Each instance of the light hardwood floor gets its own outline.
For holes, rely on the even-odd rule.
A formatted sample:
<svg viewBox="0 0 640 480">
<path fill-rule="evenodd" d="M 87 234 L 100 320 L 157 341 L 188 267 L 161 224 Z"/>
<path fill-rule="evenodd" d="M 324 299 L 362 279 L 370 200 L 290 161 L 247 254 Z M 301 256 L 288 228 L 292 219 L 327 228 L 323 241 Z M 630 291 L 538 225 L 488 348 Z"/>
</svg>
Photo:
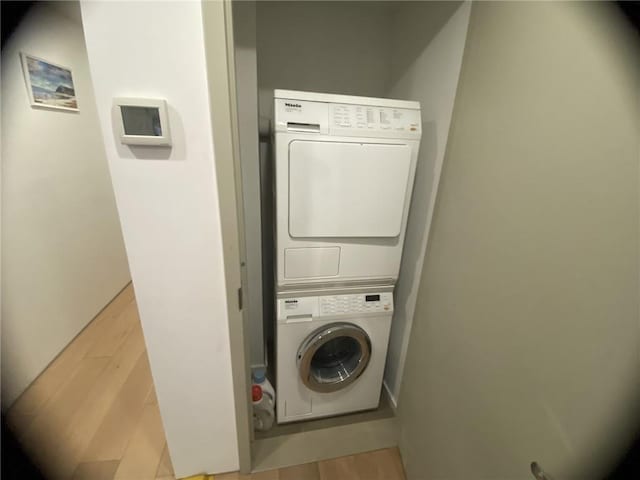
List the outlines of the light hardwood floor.
<svg viewBox="0 0 640 480">
<path fill-rule="evenodd" d="M 33 383 L 8 411 L 7 422 L 22 445 L 48 478 L 66 480 L 169 480 L 174 478 L 152 380 L 133 290 L 130 284 L 86 327 Z M 231 473 L 215 476 L 216 480 L 404 480 L 402 464 L 397 449 L 386 449 L 357 455 L 249 475 Z"/>
</svg>

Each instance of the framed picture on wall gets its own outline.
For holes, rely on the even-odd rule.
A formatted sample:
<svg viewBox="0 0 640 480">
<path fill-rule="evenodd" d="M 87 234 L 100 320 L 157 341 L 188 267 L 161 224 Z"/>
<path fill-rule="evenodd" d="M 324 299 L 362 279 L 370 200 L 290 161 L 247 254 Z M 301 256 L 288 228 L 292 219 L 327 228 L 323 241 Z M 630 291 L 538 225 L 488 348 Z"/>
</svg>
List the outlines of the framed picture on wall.
<svg viewBox="0 0 640 480">
<path fill-rule="evenodd" d="M 78 106 L 72 73 L 70 68 L 55 64 L 45 60 L 26 53 L 21 53 L 21 60 L 29 97 L 32 106 L 73 111 L 79 111 Z"/>
</svg>

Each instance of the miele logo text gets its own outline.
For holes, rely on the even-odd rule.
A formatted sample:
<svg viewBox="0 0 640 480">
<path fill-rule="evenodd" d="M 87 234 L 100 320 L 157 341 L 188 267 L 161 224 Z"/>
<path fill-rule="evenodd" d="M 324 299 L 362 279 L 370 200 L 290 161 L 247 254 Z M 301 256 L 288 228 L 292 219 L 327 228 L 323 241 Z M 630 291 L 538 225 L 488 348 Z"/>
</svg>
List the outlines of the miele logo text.
<svg viewBox="0 0 640 480">
<path fill-rule="evenodd" d="M 285 102 L 285 106 L 287 107 L 296 108 L 300 108 L 303 107 L 299 104 L 295 103 L 289 103 Z"/>
</svg>

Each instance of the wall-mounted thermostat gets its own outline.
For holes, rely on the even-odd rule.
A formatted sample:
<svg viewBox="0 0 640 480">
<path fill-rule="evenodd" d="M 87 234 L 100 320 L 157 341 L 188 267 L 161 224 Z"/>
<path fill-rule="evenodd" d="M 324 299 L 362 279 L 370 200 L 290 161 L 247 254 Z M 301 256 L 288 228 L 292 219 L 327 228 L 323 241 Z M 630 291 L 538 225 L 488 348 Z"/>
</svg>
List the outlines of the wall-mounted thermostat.
<svg viewBox="0 0 640 480">
<path fill-rule="evenodd" d="M 115 114 L 119 118 L 121 143 L 130 145 L 153 146 L 171 146 L 171 140 L 167 112 L 166 101 L 162 99 L 134 98 L 114 98 Z"/>
</svg>

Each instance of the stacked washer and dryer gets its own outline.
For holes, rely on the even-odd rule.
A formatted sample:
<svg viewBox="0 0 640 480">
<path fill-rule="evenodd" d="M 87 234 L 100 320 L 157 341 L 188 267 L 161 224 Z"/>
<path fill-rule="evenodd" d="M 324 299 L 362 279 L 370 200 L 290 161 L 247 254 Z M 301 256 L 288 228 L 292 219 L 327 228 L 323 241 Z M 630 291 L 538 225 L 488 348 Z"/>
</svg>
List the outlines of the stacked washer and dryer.
<svg viewBox="0 0 640 480">
<path fill-rule="evenodd" d="M 281 90 L 275 90 L 273 133 L 275 150 L 276 288 L 276 365 L 277 421 L 283 423 L 376 408 L 379 404 L 390 329 L 394 311 L 393 290 L 398 276 L 421 133 L 420 106 L 418 102 Z"/>
</svg>

